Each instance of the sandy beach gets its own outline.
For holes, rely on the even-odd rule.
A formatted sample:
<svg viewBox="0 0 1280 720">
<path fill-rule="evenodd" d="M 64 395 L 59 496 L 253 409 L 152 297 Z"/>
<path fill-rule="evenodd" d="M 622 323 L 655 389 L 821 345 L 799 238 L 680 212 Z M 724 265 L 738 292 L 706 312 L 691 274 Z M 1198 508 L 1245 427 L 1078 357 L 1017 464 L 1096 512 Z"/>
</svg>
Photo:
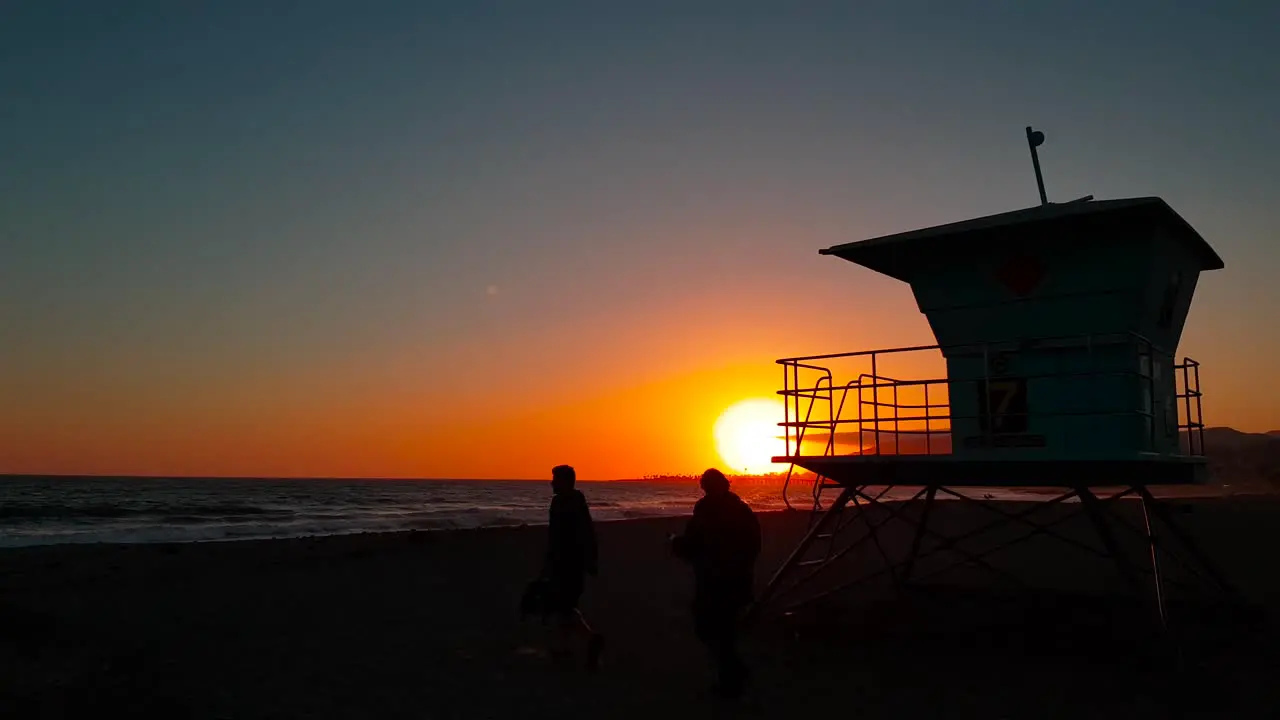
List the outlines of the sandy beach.
<svg viewBox="0 0 1280 720">
<path fill-rule="evenodd" d="M 608 637 L 603 668 L 596 674 L 557 665 L 535 651 L 544 636 L 536 622 L 520 622 L 518 595 L 537 568 L 545 529 L 540 527 L 175 545 L 59 546 L 13 549 L 0 553 L 0 716 L 7 718 L 99 717 L 111 711 L 131 718 L 321 718 L 690 717 L 714 713 L 740 717 L 796 717 L 817 713 L 865 717 L 1170 717 L 1178 708 L 1198 717 L 1269 717 L 1280 701 L 1266 639 L 1238 640 L 1215 660 L 1187 672 L 1180 684 L 1198 698 L 1162 706 L 1159 695 L 1168 685 L 1113 649 L 1094 651 L 1036 641 L 1034 635 L 1085 626 L 1095 611 L 1023 606 L 1001 632 L 957 618 L 917 617 L 904 601 L 862 616 L 863 629 L 787 625 L 774 618 L 763 618 L 744 643 L 757 677 L 753 693 L 738 706 L 726 708 L 706 695 L 710 669 L 690 630 L 687 609 L 691 584 L 687 569 L 668 557 L 665 538 L 685 521 L 674 518 L 599 523 L 603 573 L 588 586 L 583 606 L 594 625 Z M 1188 500 L 1187 524 L 1251 601 L 1272 611 L 1280 607 L 1280 574 L 1274 571 L 1276 499 Z M 762 515 L 766 544 L 758 580 L 762 584 L 803 532 L 806 518 L 797 512 Z M 1085 585 L 1113 571 L 1093 560 L 1050 565 L 1033 545 L 1010 560 L 1037 575 Z M 940 523 L 959 523 L 975 511 L 952 504 L 939 513 Z"/>
</svg>

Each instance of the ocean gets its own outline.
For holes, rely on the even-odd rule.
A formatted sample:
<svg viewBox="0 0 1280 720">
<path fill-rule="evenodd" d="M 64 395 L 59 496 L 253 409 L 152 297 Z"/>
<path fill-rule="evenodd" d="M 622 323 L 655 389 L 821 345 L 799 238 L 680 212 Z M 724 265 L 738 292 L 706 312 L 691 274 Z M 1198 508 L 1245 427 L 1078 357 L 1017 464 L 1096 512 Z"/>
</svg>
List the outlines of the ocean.
<svg viewBox="0 0 1280 720">
<path fill-rule="evenodd" d="M 434 530 L 545 523 L 551 494 L 549 482 L 521 481 L 268 479 L 213 479 L 0 477 L 0 547 L 77 543 L 140 543 L 217 541 L 417 530 Z M 688 515 L 700 493 L 695 483 L 580 482 L 596 520 Z M 779 486 L 743 483 L 734 489 L 757 510 L 779 510 L 785 507 Z M 809 485 L 793 486 L 790 496 L 797 508 L 810 508 Z"/>
<path fill-rule="evenodd" d="M 545 522 L 551 494 L 549 482 L 509 481 L 271 479 L 61 478 L 0 478 L 0 547 L 64 543 L 133 543 L 207 541 L 533 524 Z M 624 482 L 580 482 L 597 520 L 688 514 L 699 493 L 695 484 Z M 744 498 L 760 509 L 784 508 L 779 488 L 743 487 Z"/>
</svg>

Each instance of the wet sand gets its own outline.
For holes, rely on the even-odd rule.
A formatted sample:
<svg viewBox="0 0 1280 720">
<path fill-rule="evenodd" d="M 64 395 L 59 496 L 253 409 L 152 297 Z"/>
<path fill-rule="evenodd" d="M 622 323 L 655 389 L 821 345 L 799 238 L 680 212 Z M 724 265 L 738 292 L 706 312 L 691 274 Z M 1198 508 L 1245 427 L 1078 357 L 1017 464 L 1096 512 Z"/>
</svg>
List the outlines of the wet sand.
<svg viewBox="0 0 1280 720">
<path fill-rule="evenodd" d="M 1280 700 L 1274 681 L 1277 665 L 1256 633 L 1216 645 L 1214 658 L 1189 668 L 1173 683 L 1185 692 L 1172 707 L 1160 698 L 1171 684 L 1123 655 L 1125 623 L 1105 631 L 1115 647 L 1092 649 L 1081 639 L 1106 623 L 1105 610 L 1074 600 L 1026 599 L 1005 607 L 966 598 L 987 612 L 984 620 L 959 611 L 964 602 L 874 604 L 884 593 L 869 589 L 862 612 L 849 621 L 760 619 L 745 643 L 757 680 L 750 697 L 730 708 L 707 697 L 709 667 L 689 628 L 689 570 L 668 557 L 665 538 L 683 519 L 600 523 L 602 576 L 588 585 L 583 607 L 608 640 L 603 668 L 595 674 L 556 665 L 536 650 L 545 636 L 536 622 L 521 623 L 517 610 L 520 591 L 539 565 L 543 527 L 182 545 L 61 546 L 0 551 L 0 717 L 260 718 L 751 717 L 827 716 L 876 717 L 1169 717 L 1179 709 L 1200 717 L 1271 717 Z M 1280 573 L 1275 569 L 1280 501 L 1269 499 L 1189 500 L 1186 523 L 1251 601 L 1273 613 L 1280 606 Z M 1033 545 L 1010 554 L 1012 567 L 1068 587 L 1106 586 L 1114 570 L 1094 560 L 1051 560 Z M 762 516 L 766 542 L 759 581 L 763 582 L 801 536 L 807 517 L 783 513 Z M 940 527 L 963 525 L 976 511 L 951 503 L 935 515 Z M 989 623 L 995 607 L 1003 626 Z M 960 585 L 983 584 L 961 575 Z M 901 547 L 906 535 L 886 540 Z"/>
</svg>

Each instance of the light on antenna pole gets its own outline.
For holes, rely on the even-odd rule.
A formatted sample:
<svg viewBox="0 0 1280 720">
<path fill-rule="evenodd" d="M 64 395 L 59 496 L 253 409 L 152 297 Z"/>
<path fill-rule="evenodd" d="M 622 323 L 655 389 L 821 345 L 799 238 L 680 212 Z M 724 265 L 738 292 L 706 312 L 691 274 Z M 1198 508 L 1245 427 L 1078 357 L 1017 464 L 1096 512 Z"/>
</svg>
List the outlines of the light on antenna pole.
<svg viewBox="0 0 1280 720">
<path fill-rule="evenodd" d="M 1044 143 L 1045 139 L 1043 132 L 1033 130 L 1032 126 L 1026 126 L 1026 135 L 1033 162 L 1040 199 L 1042 205 L 1048 204 L 1047 197 L 1045 189 L 1040 165 L 1038 157 L 1037 147 Z"/>
</svg>

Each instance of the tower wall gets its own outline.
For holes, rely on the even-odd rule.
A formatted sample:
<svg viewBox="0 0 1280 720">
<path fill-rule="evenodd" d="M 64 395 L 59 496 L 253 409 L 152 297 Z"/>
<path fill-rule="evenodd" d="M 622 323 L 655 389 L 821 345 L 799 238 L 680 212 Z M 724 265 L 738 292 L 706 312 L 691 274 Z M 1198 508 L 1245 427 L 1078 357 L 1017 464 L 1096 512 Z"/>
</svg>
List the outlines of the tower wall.
<svg viewBox="0 0 1280 720">
<path fill-rule="evenodd" d="M 990 235 L 981 244 L 958 240 L 921 261 L 909 279 L 919 308 L 925 314 L 948 363 L 954 453 L 1046 458 L 1112 457 L 1146 453 L 1173 454 L 1178 450 L 1174 356 L 1200 271 L 1199 258 L 1170 233 L 1152 225 L 1091 219 L 1037 230 L 1015 229 Z"/>
</svg>

